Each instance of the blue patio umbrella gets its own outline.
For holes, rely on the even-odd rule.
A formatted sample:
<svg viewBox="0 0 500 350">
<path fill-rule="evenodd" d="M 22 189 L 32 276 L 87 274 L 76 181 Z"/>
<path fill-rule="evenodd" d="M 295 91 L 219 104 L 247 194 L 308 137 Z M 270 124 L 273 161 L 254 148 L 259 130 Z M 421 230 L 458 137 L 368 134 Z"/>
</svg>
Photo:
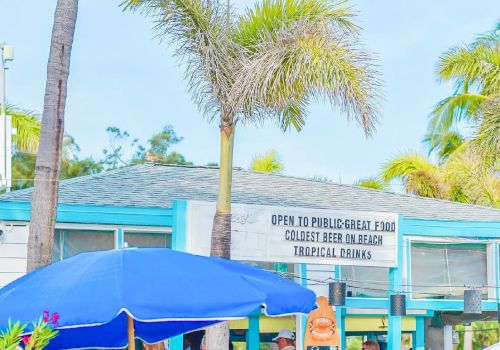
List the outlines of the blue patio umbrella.
<svg viewBox="0 0 500 350">
<path fill-rule="evenodd" d="M 50 343 L 48 349 L 101 348 L 124 347 L 134 337 L 149 343 L 155 343 L 170 337 L 207 326 L 222 321 L 245 317 L 261 307 L 266 315 L 275 316 L 297 313 L 308 313 L 315 305 L 315 296 L 313 292 L 281 276 L 250 266 L 227 260 L 193 255 L 164 248 L 135 248 L 84 253 L 40 269 L 24 276 L 0 290 L 0 328 L 5 327 L 8 319 L 29 322 L 40 317 L 44 310 L 58 313 L 60 317 L 57 328 L 60 334 Z"/>
</svg>

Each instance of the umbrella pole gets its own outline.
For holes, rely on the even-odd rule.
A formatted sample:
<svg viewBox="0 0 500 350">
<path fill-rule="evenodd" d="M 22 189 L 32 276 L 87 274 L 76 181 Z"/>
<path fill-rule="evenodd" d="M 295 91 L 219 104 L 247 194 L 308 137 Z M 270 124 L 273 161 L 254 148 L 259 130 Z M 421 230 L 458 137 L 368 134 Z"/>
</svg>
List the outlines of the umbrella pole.
<svg viewBox="0 0 500 350">
<path fill-rule="evenodd" d="M 129 315 L 127 313 L 127 325 L 128 341 L 129 345 L 128 346 L 128 350 L 135 350 L 135 342 L 134 327 L 133 318 Z"/>
</svg>

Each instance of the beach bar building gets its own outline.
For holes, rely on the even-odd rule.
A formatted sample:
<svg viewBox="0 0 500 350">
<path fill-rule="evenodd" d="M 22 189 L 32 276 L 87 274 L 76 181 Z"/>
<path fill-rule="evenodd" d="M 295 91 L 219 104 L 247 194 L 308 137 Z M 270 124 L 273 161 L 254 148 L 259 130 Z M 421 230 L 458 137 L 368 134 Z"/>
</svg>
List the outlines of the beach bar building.
<svg viewBox="0 0 500 350">
<path fill-rule="evenodd" d="M 453 337 L 452 325 L 485 319 L 496 319 L 499 300 L 499 268 L 500 210 L 288 176 L 268 174 L 235 169 L 233 177 L 232 258 L 281 273 L 312 289 L 319 295 L 329 296 L 329 283 L 340 281 L 347 285 L 345 304 L 336 308 L 337 330 L 341 336 L 342 350 L 351 335 L 377 339 L 388 349 L 400 350 L 402 342 L 413 349 L 452 349 Z M 208 255 L 211 229 L 217 191 L 218 168 L 142 164 L 93 175 L 62 181 L 60 185 L 53 259 L 57 261 L 85 251 L 131 247 L 167 247 L 178 250 Z M 26 273 L 28 228 L 30 217 L 31 188 L 0 195 L 0 287 Z M 259 342 L 267 342 L 283 327 L 296 331 L 299 349 L 306 326 L 306 317 L 270 318 L 257 312 L 247 319 L 231 322 L 232 338 L 236 343 L 243 342 L 248 350 L 259 350 Z M 474 312 L 464 313 L 464 294 L 466 290 L 480 291 L 481 299 Z M 397 300 L 406 299 L 406 312 L 391 312 L 390 298 Z M 171 349 L 182 350 L 182 336 L 170 340 Z"/>
</svg>

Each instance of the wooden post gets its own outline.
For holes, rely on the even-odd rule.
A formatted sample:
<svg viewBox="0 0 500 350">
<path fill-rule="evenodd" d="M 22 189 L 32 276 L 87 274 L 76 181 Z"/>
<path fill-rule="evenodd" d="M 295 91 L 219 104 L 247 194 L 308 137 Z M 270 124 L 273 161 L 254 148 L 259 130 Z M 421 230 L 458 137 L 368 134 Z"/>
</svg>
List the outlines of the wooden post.
<svg viewBox="0 0 500 350">
<path fill-rule="evenodd" d="M 134 327 L 133 318 L 129 315 L 127 313 L 127 323 L 128 343 L 129 343 L 128 348 L 130 350 L 135 350 L 135 342 Z"/>
</svg>

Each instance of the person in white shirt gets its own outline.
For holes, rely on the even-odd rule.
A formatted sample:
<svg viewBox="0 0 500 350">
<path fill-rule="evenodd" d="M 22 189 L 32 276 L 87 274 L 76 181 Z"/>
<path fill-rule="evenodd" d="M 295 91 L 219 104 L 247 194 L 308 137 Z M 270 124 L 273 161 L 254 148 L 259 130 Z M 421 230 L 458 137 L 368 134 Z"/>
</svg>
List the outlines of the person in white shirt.
<svg viewBox="0 0 500 350">
<path fill-rule="evenodd" d="M 291 331 L 287 329 L 282 329 L 279 333 L 273 340 L 277 343 L 279 350 L 295 350 L 295 334 Z"/>
</svg>

